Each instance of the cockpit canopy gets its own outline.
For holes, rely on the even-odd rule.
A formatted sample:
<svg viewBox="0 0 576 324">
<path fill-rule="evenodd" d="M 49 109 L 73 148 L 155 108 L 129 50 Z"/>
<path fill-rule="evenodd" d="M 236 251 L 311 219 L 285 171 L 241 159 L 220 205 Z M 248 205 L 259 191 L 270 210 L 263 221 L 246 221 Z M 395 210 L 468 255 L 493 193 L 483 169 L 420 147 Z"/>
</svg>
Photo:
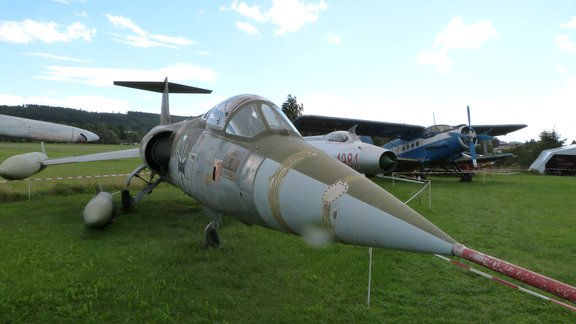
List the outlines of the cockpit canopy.
<svg viewBox="0 0 576 324">
<path fill-rule="evenodd" d="M 326 139 L 329 141 L 333 142 L 337 142 L 344 143 L 349 142 L 360 141 L 359 137 L 353 133 L 346 131 L 336 131 L 326 135 Z"/>
<path fill-rule="evenodd" d="M 252 138 L 266 131 L 279 132 L 287 134 L 300 136 L 300 134 L 278 107 L 269 101 L 261 97 L 254 95 L 239 95 L 230 98 L 219 104 L 206 113 L 203 117 L 206 121 L 209 128 L 213 130 L 224 130 L 225 134 L 233 135 L 248 138 Z"/>
<path fill-rule="evenodd" d="M 426 128 L 423 132 L 423 138 L 429 138 L 439 134 L 453 130 L 453 127 L 449 125 L 434 125 Z"/>
</svg>

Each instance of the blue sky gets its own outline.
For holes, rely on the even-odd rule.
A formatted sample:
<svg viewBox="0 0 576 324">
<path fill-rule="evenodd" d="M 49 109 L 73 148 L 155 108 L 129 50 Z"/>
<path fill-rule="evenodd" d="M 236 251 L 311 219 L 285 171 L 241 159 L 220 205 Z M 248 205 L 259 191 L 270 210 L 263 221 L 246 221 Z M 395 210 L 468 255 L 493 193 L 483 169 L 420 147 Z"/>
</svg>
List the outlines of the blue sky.
<svg viewBox="0 0 576 324">
<path fill-rule="evenodd" d="M 0 0 L 4 4 L 0 13 L 0 104 L 48 104 L 93 111 L 125 112 L 129 110 L 159 112 L 160 98 L 158 94 L 112 86 L 113 80 L 168 80 L 215 90 L 212 95 L 172 95 L 171 113 L 186 116 L 199 115 L 227 97 L 242 93 L 253 93 L 268 98 L 280 106 L 291 93 L 304 107 L 304 113 L 348 117 L 423 125 L 440 124 L 466 123 L 466 106 L 470 105 L 473 124 L 526 123 L 529 127 L 501 138 L 510 141 L 537 139 L 540 132 L 555 129 L 569 143 L 576 139 L 576 1 L 388 1 L 384 0 L 344 1 L 328 0 L 160 1 L 61 0 L 12 1 Z"/>
</svg>

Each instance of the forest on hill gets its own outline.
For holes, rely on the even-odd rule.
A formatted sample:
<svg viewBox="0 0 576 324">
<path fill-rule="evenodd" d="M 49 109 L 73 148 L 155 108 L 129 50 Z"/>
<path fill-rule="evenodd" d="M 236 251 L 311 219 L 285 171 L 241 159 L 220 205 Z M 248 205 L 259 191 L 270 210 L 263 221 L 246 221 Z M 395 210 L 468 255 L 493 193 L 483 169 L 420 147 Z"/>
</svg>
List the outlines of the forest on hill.
<svg viewBox="0 0 576 324">
<path fill-rule="evenodd" d="M 95 133 L 101 137 L 98 143 L 108 144 L 139 143 L 142 137 L 151 129 L 159 124 L 160 114 L 129 111 L 126 113 L 100 113 L 68 108 L 37 105 L 10 106 L 4 105 L 0 105 L 0 114 L 37 120 L 73 126 L 85 129 Z M 184 120 L 187 117 L 177 116 L 171 116 L 173 122 Z M 5 141 L 22 141 L 17 139 L 1 138 Z"/>
</svg>

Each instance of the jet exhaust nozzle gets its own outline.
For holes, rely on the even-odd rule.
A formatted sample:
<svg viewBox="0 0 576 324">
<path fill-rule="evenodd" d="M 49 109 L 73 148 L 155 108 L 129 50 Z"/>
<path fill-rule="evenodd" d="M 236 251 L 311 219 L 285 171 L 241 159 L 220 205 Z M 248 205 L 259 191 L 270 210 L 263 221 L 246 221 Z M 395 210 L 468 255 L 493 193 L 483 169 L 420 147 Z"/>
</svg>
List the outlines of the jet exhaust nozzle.
<svg viewBox="0 0 576 324">
<path fill-rule="evenodd" d="M 38 152 L 33 152 L 31 153 L 21 154 L 10 157 L 0 164 L 0 176 L 8 180 L 20 180 L 25 179 L 39 172 L 44 169 L 43 161 L 47 160 L 48 158 L 44 153 Z"/>
<path fill-rule="evenodd" d="M 391 151 L 387 151 L 380 156 L 379 163 L 380 167 L 384 173 L 386 173 L 394 171 L 397 165 L 397 156 Z"/>
<path fill-rule="evenodd" d="M 86 225 L 90 227 L 102 227 L 106 225 L 111 221 L 113 214 L 114 209 L 112 195 L 107 192 L 100 192 L 91 199 L 89 203 L 85 206 L 83 214 L 83 218 Z"/>
</svg>

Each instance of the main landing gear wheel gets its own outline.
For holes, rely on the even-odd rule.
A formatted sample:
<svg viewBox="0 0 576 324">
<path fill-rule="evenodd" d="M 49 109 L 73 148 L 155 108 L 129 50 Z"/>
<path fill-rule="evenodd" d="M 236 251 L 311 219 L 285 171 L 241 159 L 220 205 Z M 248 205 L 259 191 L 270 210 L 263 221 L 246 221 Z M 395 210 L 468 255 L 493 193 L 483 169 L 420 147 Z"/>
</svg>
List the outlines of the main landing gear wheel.
<svg viewBox="0 0 576 324">
<path fill-rule="evenodd" d="M 461 181 L 464 182 L 472 182 L 473 176 L 473 174 L 471 173 L 463 173 L 460 178 Z"/>
<path fill-rule="evenodd" d="M 133 200 L 130 194 L 129 190 L 122 190 L 121 194 L 122 210 L 123 212 L 127 213 L 131 211 Z"/>
</svg>

